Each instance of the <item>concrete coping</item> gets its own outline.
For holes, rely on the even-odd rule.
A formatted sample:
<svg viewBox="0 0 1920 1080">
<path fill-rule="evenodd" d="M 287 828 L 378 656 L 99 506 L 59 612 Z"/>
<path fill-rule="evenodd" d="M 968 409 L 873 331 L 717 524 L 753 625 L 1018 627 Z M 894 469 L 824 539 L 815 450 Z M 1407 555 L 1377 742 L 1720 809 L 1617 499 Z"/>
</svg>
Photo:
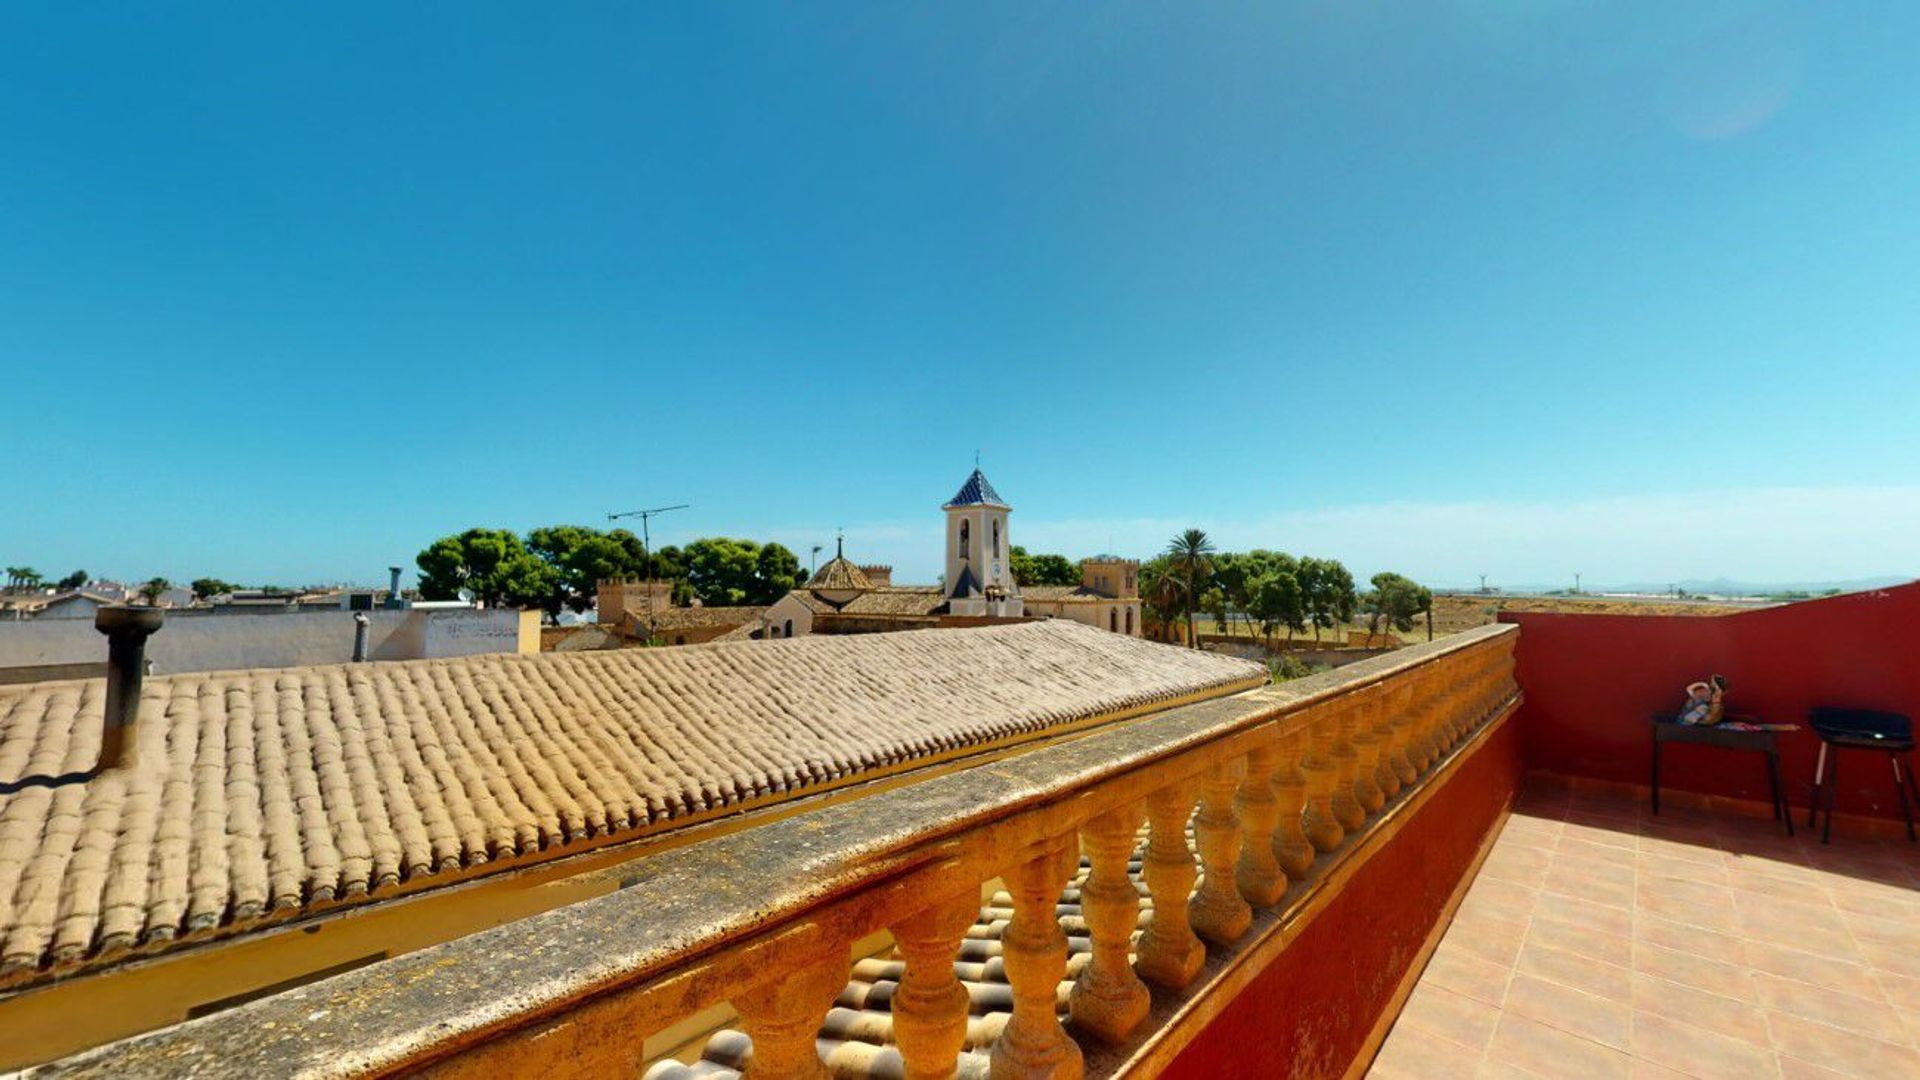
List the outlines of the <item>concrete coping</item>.
<svg viewBox="0 0 1920 1080">
<path fill-rule="evenodd" d="M 116 1077 L 163 1075 L 250 1078 L 266 1075 L 337 1077 L 380 1075 L 419 1065 L 449 1048 L 482 1042 L 495 1033 L 554 1015 L 614 989 L 639 985 L 899 871 L 888 857 L 1033 806 L 1064 800 L 1114 777 L 1517 631 L 1511 626 L 1492 624 L 1304 678 L 1170 709 L 1066 742 L 641 859 L 620 890 L 28 1070 L 32 1077 Z"/>
</svg>

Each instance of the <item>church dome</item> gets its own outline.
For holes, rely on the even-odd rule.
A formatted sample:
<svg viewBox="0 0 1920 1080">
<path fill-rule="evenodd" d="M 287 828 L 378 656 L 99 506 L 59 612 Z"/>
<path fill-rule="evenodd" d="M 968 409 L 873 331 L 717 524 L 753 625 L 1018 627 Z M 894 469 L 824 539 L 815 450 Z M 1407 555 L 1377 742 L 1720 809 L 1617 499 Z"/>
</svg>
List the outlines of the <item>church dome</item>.
<svg viewBox="0 0 1920 1080">
<path fill-rule="evenodd" d="M 837 555 L 821 566 L 808 583 L 808 587 L 816 590 L 839 591 L 870 590 L 873 586 L 870 579 L 862 569 L 841 555 Z"/>
</svg>

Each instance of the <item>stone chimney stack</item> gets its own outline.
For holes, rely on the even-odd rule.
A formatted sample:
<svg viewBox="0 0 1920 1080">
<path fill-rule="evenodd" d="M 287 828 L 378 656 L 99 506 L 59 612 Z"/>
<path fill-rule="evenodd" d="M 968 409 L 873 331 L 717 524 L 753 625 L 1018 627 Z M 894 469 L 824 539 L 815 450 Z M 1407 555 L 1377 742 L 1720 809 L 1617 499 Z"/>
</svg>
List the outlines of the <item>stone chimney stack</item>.
<svg viewBox="0 0 1920 1080">
<path fill-rule="evenodd" d="M 144 649 L 146 639 L 161 628 L 164 616 L 161 610 L 153 607 L 109 606 L 96 611 L 96 629 L 108 637 L 109 649 L 102 745 L 97 769 L 102 771 L 132 764 L 134 737 L 146 664 Z"/>
</svg>

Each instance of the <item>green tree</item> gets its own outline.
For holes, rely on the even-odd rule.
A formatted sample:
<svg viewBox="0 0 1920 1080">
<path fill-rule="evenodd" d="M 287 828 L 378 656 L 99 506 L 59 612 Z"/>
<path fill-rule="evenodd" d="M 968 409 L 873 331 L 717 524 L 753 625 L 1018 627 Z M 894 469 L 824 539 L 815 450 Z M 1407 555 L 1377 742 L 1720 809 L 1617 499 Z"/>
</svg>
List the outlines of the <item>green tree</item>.
<svg viewBox="0 0 1920 1080">
<path fill-rule="evenodd" d="M 80 588 L 86 584 L 90 578 L 88 572 L 83 569 L 72 572 L 61 579 L 56 586 L 62 591 L 72 591 Z"/>
<path fill-rule="evenodd" d="M 1163 554 L 1145 562 L 1138 573 L 1143 619 L 1171 628 L 1179 624 L 1184 603 L 1183 585 L 1170 556 Z"/>
<path fill-rule="evenodd" d="M 43 582 L 43 577 L 37 570 L 27 566 L 5 568 L 8 578 L 8 588 L 30 590 L 38 588 Z"/>
<path fill-rule="evenodd" d="M 158 599 L 172 587 L 171 582 L 163 577 L 156 576 L 143 583 L 137 591 L 149 607 L 157 604 Z"/>
<path fill-rule="evenodd" d="M 771 604 L 802 583 L 805 575 L 796 554 L 778 542 L 770 542 L 760 547 L 756 561 L 756 587 L 751 596 L 750 603 L 761 605 Z"/>
<path fill-rule="evenodd" d="M 1297 574 L 1308 623 L 1312 626 L 1317 642 L 1322 628 L 1336 628 L 1352 619 L 1357 603 L 1356 589 L 1350 572 L 1338 560 L 1303 557 L 1299 560 Z"/>
<path fill-rule="evenodd" d="M 205 577 L 191 581 L 190 586 L 194 599 L 204 601 L 216 596 L 225 595 L 239 590 L 241 586 L 235 585 L 216 578 Z"/>
<path fill-rule="evenodd" d="M 1009 569 L 1019 585 L 1068 586 L 1080 584 L 1081 576 L 1078 567 L 1066 557 L 1058 554 L 1030 554 L 1023 546 L 1015 545 L 1009 548 Z"/>
<path fill-rule="evenodd" d="M 721 537 L 697 539 L 685 547 L 689 583 L 702 603 L 711 606 L 733 606 L 746 604 L 759 593 L 759 545 L 752 541 Z"/>
<path fill-rule="evenodd" d="M 1378 633 L 1382 621 L 1395 630 L 1403 632 L 1411 630 L 1414 618 L 1431 607 L 1431 592 L 1410 579 L 1393 572 L 1381 572 L 1371 578 L 1372 589 L 1364 597 L 1365 610 L 1369 613 L 1369 637 Z"/>
<path fill-rule="evenodd" d="M 1198 644 L 1194 626 L 1194 618 L 1200 590 L 1205 580 L 1212 572 L 1211 558 L 1216 549 L 1204 530 L 1189 528 L 1171 540 L 1165 553 L 1171 558 L 1182 582 L 1187 632 L 1190 646 L 1197 648 Z"/>
<path fill-rule="evenodd" d="M 1288 630 L 1288 641 L 1296 631 L 1305 630 L 1305 611 L 1297 578 L 1291 570 L 1277 569 L 1264 574 L 1253 582 L 1251 601 L 1247 609 L 1250 616 L 1258 622 L 1261 632 L 1270 644 L 1276 630 L 1283 626 Z"/>
<path fill-rule="evenodd" d="M 516 534 L 509 530 L 476 528 L 438 540 L 417 555 L 421 596 L 428 600 L 457 600 L 463 590 L 488 607 L 548 608 L 559 587 L 557 571 L 529 550 Z"/>
<path fill-rule="evenodd" d="M 602 531 L 588 526 L 562 525 L 534 529 L 527 535 L 526 548 L 553 570 L 553 588 L 541 605 L 555 621 L 564 607 L 580 614 L 596 603 L 598 582 L 609 578 L 644 575 L 646 565 L 643 550 L 636 537 L 626 530 Z"/>
</svg>

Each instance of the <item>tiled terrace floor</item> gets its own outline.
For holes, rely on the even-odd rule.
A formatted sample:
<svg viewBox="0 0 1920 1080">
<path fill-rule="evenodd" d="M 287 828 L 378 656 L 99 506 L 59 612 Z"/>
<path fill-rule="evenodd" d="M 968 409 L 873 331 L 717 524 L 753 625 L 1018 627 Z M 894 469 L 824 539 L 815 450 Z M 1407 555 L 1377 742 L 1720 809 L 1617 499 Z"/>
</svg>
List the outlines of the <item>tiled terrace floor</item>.
<svg viewBox="0 0 1920 1080">
<path fill-rule="evenodd" d="M 1836 836 L 1830 848 L 1805 835 L 1789 840 L 1772 821 L 1668 805 L 1657 819 L 1631 796 L 1530 792 L 1523 796 L 1374 1063 L 1371 1076 L 1425 1078 L 1488 1075 L 1559 1077 L 1877 1077 L 1920 1078 L 1920 844 Z"/>
</svg>

